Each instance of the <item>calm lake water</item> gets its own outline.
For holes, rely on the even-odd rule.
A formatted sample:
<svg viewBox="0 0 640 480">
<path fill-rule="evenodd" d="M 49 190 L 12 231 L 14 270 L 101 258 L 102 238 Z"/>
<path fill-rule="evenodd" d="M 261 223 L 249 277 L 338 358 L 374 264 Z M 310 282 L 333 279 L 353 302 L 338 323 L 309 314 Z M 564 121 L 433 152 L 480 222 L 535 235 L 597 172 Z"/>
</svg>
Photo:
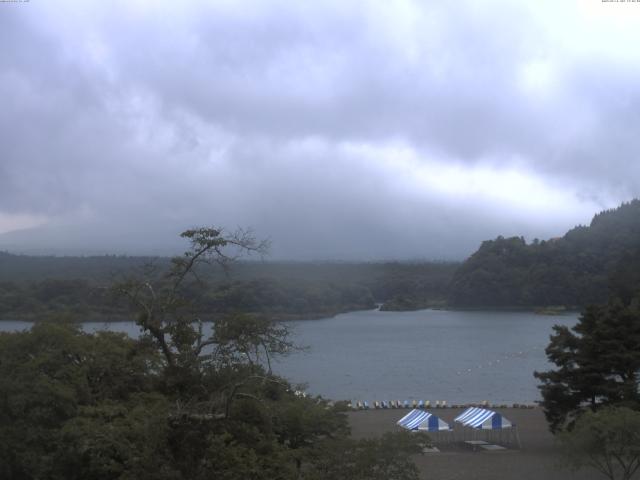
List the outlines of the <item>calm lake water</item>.
<svg viewBox="0 0 640 480">
<path fill-rule="evenodd" d="M 549 368 L 544 351 L 554 324 L 575 325 L 578 315 L 544 316 L 520 312 L 474 312 L 423 310 L 415 312 L 391 312 L 367 311 L 353 312 L 322 320 L 291 322 L 296 343 L 309 347 L 305 352 L 297 352 L 276 362 L 273 369 L 295 383 L 307 382 L 308 392 L 334 399 L 373 400 L 405 399 L 446 400 L 449 404 L 487 400 L 491 402 L 532 402 L 540 398 L 532 372 Z M 132 323 L 84 323 L 86 331 L 105 329 L 137 335 L 140 330 Z M 0 330 L 19 330 L 31 327 L 28 322 L 0 322 Z"/>
</svg>

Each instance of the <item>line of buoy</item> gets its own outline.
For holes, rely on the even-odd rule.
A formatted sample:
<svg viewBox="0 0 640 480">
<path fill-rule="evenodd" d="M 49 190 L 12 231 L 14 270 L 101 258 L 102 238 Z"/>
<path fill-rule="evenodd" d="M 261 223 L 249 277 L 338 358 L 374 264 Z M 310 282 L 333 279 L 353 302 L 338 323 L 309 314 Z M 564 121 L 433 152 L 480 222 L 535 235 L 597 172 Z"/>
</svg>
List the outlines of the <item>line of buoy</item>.
<svg viewBox="0 0 640 480">
<path fill-rule="evenodd" d="M 477 403 L 469 403 L 448 405 L 446 401 L 437 401 L 433 404 L 428 400 L 425 401 L 421 400 L 404 401 L 396 400 L 384 401 L 375 401 L 371 402 L 359 400 L 348 404 L 349 408 L 356 410 L 383 409 L 429 409 L 434 408 L 438 409 L 453 408 L 466 408 L 473 407 L 490 408 L 494 409 L 499 408 L 509 408 L 532 409 L 537 405 L 531 403 L 525 403 L 497 404 L 484 401 Z"/>
<path fill-rule="evenodd" d="M 533 347 L 527 350 L 515 352 L 508 352 L 501 355 L 501 358 L 495 358 L 492 360 L 485 362 L 481 364 L 478 364 L 473 367 L 460 370 L 456 371 L 456 375 L 462 375 L 468 373 L 472 373 L 474 369 L 480 369 L 484 368 L 497 366 L 506 359 L 526 358 L 528 354 L 538 350 L 544 350 L 544 347 Z"/>
</svg>

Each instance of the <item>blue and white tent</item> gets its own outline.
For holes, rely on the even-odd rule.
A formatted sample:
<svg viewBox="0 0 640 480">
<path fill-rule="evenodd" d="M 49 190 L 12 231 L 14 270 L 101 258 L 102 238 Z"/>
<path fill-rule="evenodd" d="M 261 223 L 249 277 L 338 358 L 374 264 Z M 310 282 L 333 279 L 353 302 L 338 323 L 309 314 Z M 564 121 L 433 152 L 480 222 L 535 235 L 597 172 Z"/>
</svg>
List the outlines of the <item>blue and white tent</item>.
<svg viewBox="0 0 640 480">
<path fill-rule="evenodd" d="M 513 427 L 513 424 L 499 413 L 491 410 L 475 407 L 470 407 L 453 420 L 471 428 L 487 430 L 492 430 L 509 428 Z"/>
<path fill-rule="evenodd" d="M 426 411 L 422 410 L 413 409 L 406 415 L 399 420 L 397 424 L 402 427 L 409 430 L 416 430 L 433 432 L 446 431 L 450 431 L 451 427 L 445 422 L 438 417 Z"/>
<path fill-rule="evenodd" d="M 517 444 L 518 448 L 522 448 L 516 425 L 505 418 L 500 413 L 487 409 L 475 407 L 471 407 L 464 411 L 453 420 L 455 422 L 472 429 L 473 434 L 472 438 L 477 441 L 479 433 L 486 439 L 491 440 L 506 441 Z M 462 429 L 463 441 L 465 437 L 464 432 L 467 429 Z"/>
</svg>

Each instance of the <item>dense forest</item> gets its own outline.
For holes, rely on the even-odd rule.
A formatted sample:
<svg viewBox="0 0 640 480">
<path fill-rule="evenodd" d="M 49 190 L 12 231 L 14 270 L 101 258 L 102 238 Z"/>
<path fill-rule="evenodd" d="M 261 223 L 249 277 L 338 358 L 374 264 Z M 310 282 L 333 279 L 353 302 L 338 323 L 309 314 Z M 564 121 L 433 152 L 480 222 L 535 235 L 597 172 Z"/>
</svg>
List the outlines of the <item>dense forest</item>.
<svg viewBox="0 0 640 480">
<path fill-rule="evenodd" d="M 448 285 L 458 264 L 453 263 L 415 262 L 361 263 L 279 262 L 242 261 L 235 264 L 233 269 L 226 273 L 222 270 L 201 272 L 202 282 L 191 285 L 191 295 L 198 296 L 203 315 L 238 312 L 267 314 L 276 319 L 316 318 L 353 310 L 374 308 L 377 303 L 388 303 L 390 309 L 413 309 L 442 304 L 446 298 Z M 113 296 L 109 285 L 143 270 L 161 271 L 169 266 L 169 258 L 107 256 L 93 257 L 38 257 L 0 253 L 0 319 L 22 319 L 65 318 L 73 320 L 117 320 L 127 318 L 128 311 L 125 305 Z M 403 299 L 405 303 L 397 307 L 398 299 Z"/>
<path fill-rule="evenodd" d="M 401 311 L 431 307 L 476 308 L 538 308 L 551 306 L 573 308 L 606 301 L 611 284 L 624 289 L 628 270 L 639 267 L 633 261 L 640 242 L 640 200 L 634 200 L 617 208 L 598 213 L 588 226 L 578 226 L 559 238 L 527 242 L 521 237 L 503 238 L 483 242 L 479 250 L 463 263 L 413 262 L 358 263 L 241 261 L 230 271 L 201 272 L 203 283 L 191 285 L 191 294 L 201 299 L 202 316 L 237 312 L 266 314 L 280 320 L 324 317 L 347 311 L 372 308 L 381 303 L 383 310 Z M 0 252 L 0 319 L 22 319 L 65 318 L 75 320 L 116 320 L 128 318 L 126 306 L 114 298 L 108 285 L 144 270 L 161 271 L 169 266 L 169 258 L 109 256 L 89 257 L 34 257 Z"/>
<path fill-rule="evenodd" d="M 589 226 L 579 226 L 569 231 L 563 237 L 543 241 L 535 240 L 528 244 L 522 237 L 502 238 L 483 242 L 478 251 L 465 261 L 455 274 L 450 287 L 449 304 L 455 307 L 534 307 L 555 306 L 580 307 L 593 303 L 603 303 L 608 298 L 611 282 L 624 283 L 624 276 L 640 244 L 640 201 L 636 199 L 615 209 L 604 211 L 595 215 Z"/>
</svg>

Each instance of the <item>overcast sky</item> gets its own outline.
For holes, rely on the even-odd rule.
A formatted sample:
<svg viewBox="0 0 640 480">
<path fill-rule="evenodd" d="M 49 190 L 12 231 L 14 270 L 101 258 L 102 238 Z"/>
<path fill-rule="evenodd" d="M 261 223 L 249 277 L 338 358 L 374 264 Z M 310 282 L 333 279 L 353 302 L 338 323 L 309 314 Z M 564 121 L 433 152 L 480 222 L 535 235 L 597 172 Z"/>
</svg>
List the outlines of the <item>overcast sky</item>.
<svg viewBox="0 0 640 480">
<path fill-rule="evenodd" d="M 549 238 L 590 220 L 594 213 L 640 195 L 640 3 L 605 3 L 600 0 L 558 1 L 273 1 L 166 2 L 137 0 L 81 2 L 32 0 L 20 3 L 0 2 L 0 238 L 0 247 L 16 251 L 72 253 L 160 253 L 180 249 L 176 234 L 194 225 L 245 226 L 272 240 L 272 259 L 462 259 L 474 251 L 481 241 L 498 235 Z"/>
</svg>

